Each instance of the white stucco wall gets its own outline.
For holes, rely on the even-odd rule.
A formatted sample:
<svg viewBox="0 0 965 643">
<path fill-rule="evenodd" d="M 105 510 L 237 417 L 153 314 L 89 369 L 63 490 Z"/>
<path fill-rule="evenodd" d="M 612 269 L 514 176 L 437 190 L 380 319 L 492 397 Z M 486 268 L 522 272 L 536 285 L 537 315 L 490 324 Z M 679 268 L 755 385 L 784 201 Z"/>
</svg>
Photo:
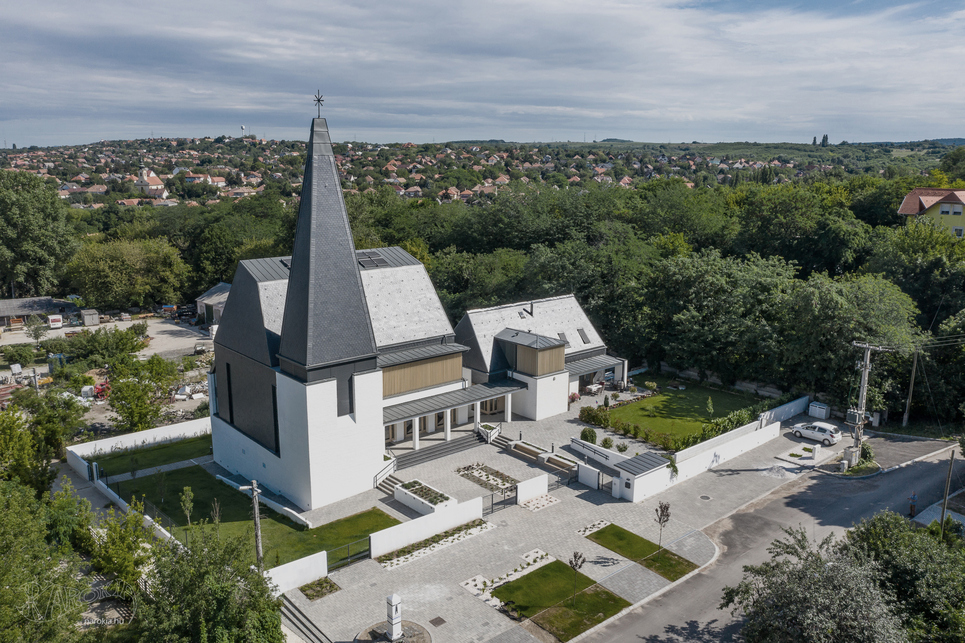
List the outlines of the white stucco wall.
<svg viewBox="0 0 965 643">
<path fill-rule="evenodd" d="M 453 505 L 458 504 L 456 500 L 446 494 L 442 494 L 439 490 L 423 483 L 424 486 L 436 492 L 446 496 L 447 500 L 443 501 L 438 504 L 434 505 L 406 489 L 401 485 L 396 485 L 393 492 L 393 496 L 395 500 L 423 515 L 435 513 Z"/>
<path fill-rule="evenodd" d="M 593 445 L 581 440 L 577 438 L 570 438 L 570 444 L 571 448 L 578 453 L 612 468 L 618 463 L 631 458 L 613 450 L 605 449 L 598 445 Z"/>
<path fill-rule="evenodd" d="M 419 542 L 437 534 L 482 517 L 483 504 L 482 496 L 468 501 L 446 507 L 440 511 L 370 534 L 370 555 L 373 559 L 411 544 Z"/>
<path fill-rule="evenodd" d="M 578 463 L 578 481 L 583 484 L 593 489 L 599 489 L 599 470 L 585 463 Z"/>
<path fill-rule="evenodd" d="M 543 474 L 533 478 L 520 482 L 516 485 L 517 493 L 517 504 L 521 504 L 531 499 L 548 494 L 548 474 Z"/>
<path fill-rule="evenodd" d="M 384 399 L 384 406 L 390 406 L 452 391 L 459 390 L 468 386 L 467 382 L 463 380 L 452 382 L 438 386 L 398 395 Z M 382 390 L 380 381 L 379 391 Z M 381 372 L 378 377 L 382 377 Z"/>
<path fill-rule="evenodd" d="M 513 412 L 533 420 L 541 420 L 565 412 L 568 407 L 569 378 L 568 373 L 564 372 L 538 377 L 533 377 L 514 371 L 511 378 L 527 383 L 528 389 L 514 393 L 511 397 L 513 401 Z"/>
<path fill-rule="evenodd" d="M 301 586 L 328 575 L 327 558 L 327 551 L 321 551 L 294 561 L 266 570 L 264 574 L 270 582 L 276 586 L 273 594 L 277 597 L 283 593 Z"/>
</svg>

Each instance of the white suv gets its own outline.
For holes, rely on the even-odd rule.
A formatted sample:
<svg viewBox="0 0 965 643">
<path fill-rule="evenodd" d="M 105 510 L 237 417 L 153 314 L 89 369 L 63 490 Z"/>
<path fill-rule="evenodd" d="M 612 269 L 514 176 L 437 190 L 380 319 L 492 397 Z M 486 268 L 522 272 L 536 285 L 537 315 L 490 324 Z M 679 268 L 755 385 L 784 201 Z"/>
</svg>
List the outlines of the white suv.
<svg viewBox="0 0 965 643">
<path fill-rule="evenodd" d="M 821 442 L 826 446 L 830 446 L 839 442 L 841 438 L 841 433 L 838 428 L 828 423 L 822 422 L 816 422 L 807 424 L 800 424 L 793 426 L 793 432 L 794 436 L 799 438 L 804 437 Z"/>
</svg>

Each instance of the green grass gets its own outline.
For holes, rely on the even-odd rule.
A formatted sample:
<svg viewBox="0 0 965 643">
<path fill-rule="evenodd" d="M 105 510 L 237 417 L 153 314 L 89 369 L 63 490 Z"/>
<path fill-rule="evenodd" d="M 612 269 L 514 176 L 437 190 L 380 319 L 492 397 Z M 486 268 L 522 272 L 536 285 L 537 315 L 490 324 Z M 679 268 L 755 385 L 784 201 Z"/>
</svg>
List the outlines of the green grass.
<svg viewBox="0 0 965 643">
<path fill-rule="evenodd" d="M 843 475 L 857 477 L 872 474 L 880 470 L 880 466 L 873 462 L 859 464 L 857 467 L 849 468 Z"/>
<path fill-rule="evenodd" d="M 557 560 L 524 575 L 518 579 L 505 584 L 493 591 L 493 596 L 504 602 L 513 601 L 521 616 L 530 618 L 542 611 L 572 597 L 574 592 L 574 571 L 564 562 Z M 595 584 L 589 577 L 577 572 L 575 590 L 579 592 Z"/>
<path fill-rule="evenodd" d="M 159 466 L 205 456 L 211 453 L 212 440 L 211 434 L 155 446 L 145 447 L 116 452 L 89 456 L 85 458 L 90 462 L 96 462 L 108 476 L 129 472 L 135 469 L 140 470 L 150 470 Z"/>
<path fill-rule="evenodd" d="M 303 595 L 311 601 L 317 600 L 335 592 L 341 588 L 328 577 L 324 577 L 305 585 L 299 588 Z"/>
<path fill-rule="evenodd" d="M 698 432 L 702 424 L 708 422 L 711 418 L 707 413 L 706 405 L 708 396 L 713 400 L 714 413 L 712 417 L 723 417 L 731 412 L 745 408 L 758 400 L 752 396 L 726 392 L 709 388 L 687 380 L 681 380 L 686 390 L 670 390 L 665 387 L 671 381 L 668 377 L 646 373 L 635 377 L 635 383 L 638 388 L 644 388 L 644 381 L 653 381 L 663 388 L 660 394 L 617 408 L 611 409 L 610 416 L 614 419 L 618 418 L 656 432 L 682 436 Z"/>
<path fill-rule="evenodd" d="M 697 568 L 693 563 L 680 556 L 660 547 L 654 543 L 614 524 L 609 525 L 588 535 L 587 538 L 629 559 L 637 562 L 645 567 L 671 581 L 679 579 Z"/>
<path fill-rule="evenodd" d="M 251 500 L 248 496 L 219 481 L 199 466 L 167 472 L 164 476 L 165 493 L 162 501 L 156 474 L 120 483 L 121 497 L 125 500 L 143 495 L 178 525 L 172 534 L 180 540 L 190 542 L 190 536 L 183 527 L 188 523 L 180 505 L 180 496 L 184 487 L 190 486 L 194 495 L 191 531 L 199 529 L 215 530 L 212 520 L 212 503 L 217 497 L 221 510 L 220 535 L 225 536 L 240 536 L 248 539 L 254 553 L 254 542 Z M 262 505 L 261 510 L 261 525 L 265 566 L 270 568 L 325 550 L 329 552 L 329 565 L 345 557 L 346 552 L 333 550 L 366 537 L 373 532 L 398 524 L 398 520 L 375 508 L 315 528 L 309 529 Z M 196 524 L 203 520 L 208 521 L 202 528 Z"/>
<path fill-rule="evenodd" d="M 562 641 L 567 641 L 611 617 L 630 605 L 628 601 L 616 595 L 599 585 L 595 585 L 576 595 L 575 602 L 572 606 L 569 601 L 565 601 L 538 614 L 532 620 L 545 630 L 549 632 Z"/>
<path fill-rule="evenodd" d="M 934 422 L 926 420 L 915 420 L 910 422 L 908 426 L 902 427 L 898 424 L 892 424 L 882 428 L 882 432 L 896 434 L 918 437 L 933 438 L 950 440 L 955 436 L 965 432 L 965 428 L 962 424 L 951 422 L 940 425 Z M 875 433 L 874 427 L 868 430 Z"/>
</svg>

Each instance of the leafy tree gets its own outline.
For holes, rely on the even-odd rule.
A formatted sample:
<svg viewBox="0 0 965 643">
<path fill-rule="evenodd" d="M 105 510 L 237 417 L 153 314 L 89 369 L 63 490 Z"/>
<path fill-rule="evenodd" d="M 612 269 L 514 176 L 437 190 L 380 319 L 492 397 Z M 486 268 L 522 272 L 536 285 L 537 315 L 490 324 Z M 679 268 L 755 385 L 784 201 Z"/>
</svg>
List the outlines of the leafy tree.
<svg viewBox="0 0 965 643">
<path fill-rule="evenodd" d="M 67 395 L 62 389 L 51 389 L 42 394 L 31 388 L 24 388 L 15 392 L 12 399 L 25 414 L 30 427 L 39 445 L 59 457 L 63 456 L 65 443 L 76 434 L 76 432 L 85 426 L 84 417 L 86 410 L 72 395 Z"/>
<path fill-rule="evenodd" d="M 897 610 L 912 640 L 929 641 L 961 641 L 965 636 L 965 555 L 960 546 L 956 548 L 940 541 L 937 535 L 915 528 L 910 521 L 896 513 L 886 511 L 864 520 L 847 533 L 847 544 L 849 549 L 874 561 L 882 572 L 878 582 L 883 591 L 893 594 L 898 601 Z"/>
<path fill-rule="evenodd" d="M 0 282 L 10 297 L 17 297 L 47 294 L 55 287 L 60 267 L 70 258 L 76 247 L 67 219 L 65 204 L 58 196 L 54 188 L 35 175 L 24 172 L 1 172 L 0 177 Z"/>
<path fill-rule="evenodd" d="M 60 481 L 60 489 L 50 497 L 48 508 L 49 532 L 51 541 L 58 546 L 65 552 L 72 548 L 76 551 L 86 553 L 92 553 L 96 547 L 91 533 L 91 529 L 94 523 L 94 515 L 89 501 L 76 495 L 70 479 L 64 475 Z"/>
<path fill-rule="evenodd" d="M 191 524 L 191 516 L 193 512 L 193 493 L 190 487 L 185 486 L 180 496 L 180 506 L 186 518 L 189 528 Z"/>
<path fill-rule="evenodd" d="M 44 447 L 41 440 L 36 437 L 16 405 L 12 404 L 0 412 L 0 480 L 17 480 L 22 484 L 31 488 L 39 499 L 49 488 L 56 474 L 51 467 L 51 450 Z"/>
<path fill-rule="evenodd" d="M 127 308 L 133 306 L 146 306 L 178 300 L 189 273 L 188 268 L 175 248 L 162 237 L 139 240 L 120 239 L 103 243 L 87 243 L 75 256 L 67 268 L 67 279 L 72 289 L 80 294 L 88 305 L 98 308 Z"/>
<path fill-rule="evenodd" d="M 29 344 L 6 345 L 3 349 L 5 360 L 10 364 L 14 364 L 29 365 L 33 363 L 34 359 L 34 350 Z"/>
<path fill-rule="evenodd" d="M 99 529 L 103 530 L 101 541 L 97 544 L 92 559 L 93 565 L 106 574 L 112 574 L 131 587 L 136 587 L 146 564 L 150 559 L 150 546 L 154 536 L 152 530 L 144 524 L 143 503 L 132 498 L 127 513 L 118 513 L 112 505 L 107 514 L 100 522 Z"/>
<path fill-rule="evenodd" d="M 153 401 L 155 387 L 151 382 L 134 379 L 126 379 L 112 384 L 109 400 L 110 405 L 115 414 L 114 421 L 117 428 L 124 432 L 133 432 L 153 428 L 160 419 L 163 410 L 163 406 Z"/>
<path fill-rule="evenodd" d="M 25 334 L 39 344 L 41 340 L 49 334 L 49 328 L 48 324 L 35 315 L 31 315 L 24 324 L 24 330 Z"/>
<path fill-rule="evenodd" d="M 741 634 L 750 643 L 772 641 L 811 643 L 844 643 L 855 642 L 884 643 L 908 640 L 895 611 L 893 596 L 880 586 L 882 572 L 874 562 L 862 557 L 836 551 L 833 536 L 812 544 L 803 528 L 785 530 L 787 539 L 774 541 L 768 549 L 772 559 L 760 565 L 744 566 L 744 578 L 736 587 L 725 587 L 720 609 L 732 608 L 732 613 L 742 612 L 746 618 Z"/>
<path fill-rule="evenodd" d="M 958 179 L 965 180 L 965 146 L 959 146 L 944 155 L 938 168 L 951 179 Z"/>
<path fill-rule="evenodd" d="M 154 547 L 154 564 L 147 576 L 153 595 L 140 610 L 139 617 L 145 639 L 181 643 L 207 640 L 234 643 L 283 643 L 278 600 L 273 597 L 268 581 L 254 567 L 248 542 L 245 538 L 218 538 L 211 529 L 197 532 L 192 548 L 185 548 L 175 541 L 157 543 Z"/>
<path fill-rule="evenodd" d="M 80 580 L 79 560 L 60 551 L 58 544 L 48 542 L 47 511 L 30 489 L 14 482 L 0 482 L 0 554 L 4 563 L 0 566 L 0 640 L 13 642 L 28 641 L 70 641 L 84 606 L 76 597 L 82 595 L 84 589 Z"/>
</svg>

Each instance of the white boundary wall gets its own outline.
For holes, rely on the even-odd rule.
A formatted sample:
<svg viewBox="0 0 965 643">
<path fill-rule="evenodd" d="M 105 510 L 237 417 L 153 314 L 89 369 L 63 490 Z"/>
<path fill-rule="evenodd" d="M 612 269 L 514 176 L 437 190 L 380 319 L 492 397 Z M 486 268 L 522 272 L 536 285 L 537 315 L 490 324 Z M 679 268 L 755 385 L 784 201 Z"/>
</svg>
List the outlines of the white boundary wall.
<svg viewBox="0 0 965 643">
<path fill-rule="evenodd" d="M 295 511 L 261 495 L 258 502 L 267 506 L 297 523 L 305 526 L 310 529 L 314 527 L 313 523 L 307 520 Z M 220 475 L 216 475 L 217 479 L 238 491 L 250 497 L 252 494 L 251 490 L 244 490 L 240 489 L 241 485 Z"/>
<path fill-rule="evenodd" d="M 66 448 L 68 464 L 83 478 L 87 480 L 87 466 L 85 458 L 101 453 L 108 456 L 113 452 L 136 448 L 155 446 L 160 444 L 173 442 L 188 438 L 197 437 L 211 433 L 211 423 L 210 418 L 200 418 L 194 420 L 157 428 L 69 446 Z"/>
<path fill-rule="evenodd" d="M 327 556 L 327 551 L 321 551 L 316 553 L 268 570 L 264 572 L 267 579 L 276 585 L 274 592 L 276 597 L 289 590 L 297 588 L 328 575 Z"/>
<path fill-rule="evenodd" d="M 434 513 L 370 534 L 370 555 L 373 559 L 411 544 L 419 542 L 437 534 L 482 517 L 483 503 L 481 496 L 472 500 L 446 507 Z"/>
<path fill-rule="evenodd" d="M 599 470 L 587 464 L 579 463 L 578 466 L 578 482 L 587 486 L 593 489 L 599 489 Z"/>
<path fill-rule="evenodd" d="M 666 466 L 635 477 L 629 476 L 624 472 L 619 480 L 615 479 L 612 484 L 619 485 L 619 497 L 634 502 L 640 502 L 678 483 L 698 475 L 763 444 L 778 437 L 780 433 L 780 423 L 776 422 L 761 428 L 758 421 L 739 428 L 677 454 L 678 475 L 671 479 L 671 470 Z M 630 480 L 630 489 L 625 485 Z M 696 452 L 698 446 L 703 448 Z"/>
<path fill-rule="evenodd" d="M 577 438 L 570 438 L 570 447 L 578 453 L 612 468 L 618 463 L 631 458 L 612 450 L 588 443 Z"/>
<path fill-rule="evenodd" d="M 803 397 L 781 406 L 762 413 L 760 419 L 763 425 L 769 424 L 775 422 L 782 422 L 796 415 L 806 412 L 810 401 L 809 395 Z"/>
<path fill-rule="evenodd" d="M 517 491 L 517 504 L 521 504 L 531 499 L 548 494 L 548 474 L 543 474 L 534 478 L 517 483 L 516 487 Z"/>
</svg>

